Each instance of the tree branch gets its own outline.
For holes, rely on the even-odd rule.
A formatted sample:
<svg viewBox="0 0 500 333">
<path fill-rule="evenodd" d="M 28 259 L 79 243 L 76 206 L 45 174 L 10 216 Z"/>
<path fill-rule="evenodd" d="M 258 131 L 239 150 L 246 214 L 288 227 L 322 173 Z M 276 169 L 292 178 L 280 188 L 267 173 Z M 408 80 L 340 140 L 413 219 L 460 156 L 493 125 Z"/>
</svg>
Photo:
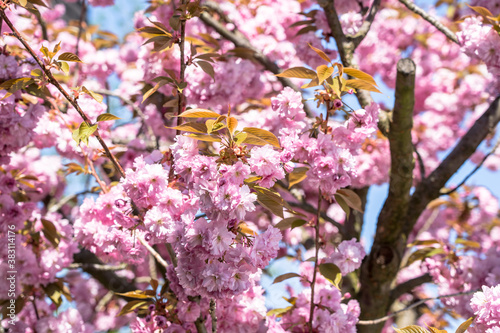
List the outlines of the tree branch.
<svg viewBox="0 0 500 333">
<path fill-rule="evenodd" d="M 456 191 L 467 182 L 467 181 L 473 174 L 479 170 L 484 163 L 488 157 L 495 153 L 496 150 L 499 146 L 500 142 L 500 138 L 499 138 L 496 143 L 492 150 L 487 154 L 486 154 L 478 165 L 463 179 L 461 183 L 454 188 L 450 190 L 445 192 L 441 192 L 441 195 L 448 195 Z"/>
<path fill-rule="evenodd" d="M 414 288 L 426 283 L 432 282 L 432 277 L 427 273 L 425 274 L 417 277 L 404 282 L 398 285 L 394 288 L 392 290 L 390 294 L 390 303 L 392 303 L 401 296 L 413 290 Z"/>
<path fill-rule="evenodd" d="M 441 32 L 449 39 L 455 43 L 459 44 L 458 40 L 455 34 L 440 22 L 436 18 L 429 14 L 424 10 L 408 0 L 399 0 L 399 2 L 405 5 L 408 9 L 417 14 L 436 28 Z"/>
<path fill-rule="evenodd" d="M 253 52 L 253 58 L 259 62 L 267 70 L 275 74 L 281 73 L 279 66 L 252 45 L 248 39 L 242 34 L 238 30 L 230 31 L 222 24 L 212 16 L 206 12 L 205 12 L 200 15 L 200 19 L 208 26 L 212 28 L 224 38 L 232 42 L 236 47 L 240 47 L 248 49 Z M 300 91 L 300 88 L 295 85 L 290 79 L 282 77 L 277 77 L 283 86 L 289 87 L 296 91 Z M 313 117 L 314 115 L 307 105 L 308 104 L 304 104 L 304 110 L 309 117 Z M 211 6 L 216 6 L 216 4 L 212 4 Z"/>
<path fill-rule="evenodd" d="M 362 320 L 358 321 L 357 325 L 374 325 L 383 323 L 389 319 L 393 317 L 402 312 L 410 310 L 423 304 L 428 301 L 436 300 L 444 298 L 454 297 L 468 295 L 477 292 L 481 290 L 472 290 L 472 291 L 456 293 L 455 294 L 443 295 L 435 297 L 428 298 L 422 299 L 418 301 L 403 309 L 394 312 L 386 316 L 373 320 Z"/>
<path fill-rule="evenodd" d="M 389 186 L 389 193 L 378 219 L 376 235 L 369 257 L 363 262 L 361 269 L 361 287 L 358 297 L 360 298 L 362 318 L 376 318 L 384 315 L 390 306 L 389 297 L 392 282 L 398 272 L 404 249 L 407 241 L 401 237 L 403 230 L 403 222 L 407 212 L 410 199 L 410 190 L 412 185 L 414 164 L 411 131 L 413 123 L 414 91 L 416 66 L 411 59 L 398 60 L 395 97 L 395 103 L 388 135 L 390 145 L 391 161 L 391 168 Z M 373 331 L 360 326 L 359 333 Z M 378 326 L 374 331 L 382 328 Z"/>
<path fill-rule="evenodd" d="M 83 248 L 79 253 L 74 254 L 73 258 L 75 263 L 79 263 L 82 264 L 81 268 L 88 273 L 97 280 L 107 289 L 116 293 L 124 293 L 130 291 L 137 290 L 136 286 L 132 283 L 128 282 L 125 278 L 117 276 L 114 271 L 109 269 L 103 270 L 102 267 L 105 266 L 98 258 L 95 254 Z"/>
<path fill-rule="evenodd" d="M 362 41 L 365 38 L 369 31 L 377 13 L 380 5 L 381 0 L 374 0 L 374 1 L 367 16 L 362 25 L 358 31 L 355 36 L 347 36 L 348 40 L 352 40 L 354 48 L 355 50 L 357 47 Z"/>
<path fill-rule="evenodd" d="M 500 120 L 500 96 L 497 96 L 490 106 L 461 139 L 452 151 L 438 167 L 430 174 L 428 178 L 423 179 L 417 186 L 411 198 L 405 224 L 404 232 L 406 236 L 411 232 L 419 216 L 426 207 L 428 203 L 440 196 L 440 191 L 451 177 L 476 150 L 481 142 L 485 139 L 488 134 L 494 130 Z"/>
</svg>

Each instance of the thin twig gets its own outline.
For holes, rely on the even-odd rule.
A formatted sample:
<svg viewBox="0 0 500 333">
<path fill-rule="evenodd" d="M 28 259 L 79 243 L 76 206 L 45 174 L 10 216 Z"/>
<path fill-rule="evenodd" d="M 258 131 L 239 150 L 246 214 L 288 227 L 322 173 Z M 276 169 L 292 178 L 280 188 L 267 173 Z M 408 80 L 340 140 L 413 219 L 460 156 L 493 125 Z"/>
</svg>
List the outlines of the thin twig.
<svg viewBox="0 0 500 333">
<path fill-rule="evenodd" d="M 48 40 L 49 39 L 48 37 L 47 26 L 45 21 L 38 10 L 36 10 L 35 9 L 34 14 L 38 21 L 41 28 L 42 33 L 42 37 L 44 40 Z"/>
<path fill-rule="evenodd" d="M 91 169 L 91 173 L 94 177 L 104 193 L 108 193 L 108 188 L 106 184 L 101 180 L 96 171 L 94 167 L 94 165 L 91 159 L 85 154 L 85 158 Z"/>
<path fill-rule="evenodd" d="M 320 218 L 321 208 L 322 194 L 320 189 L 318 192 L 318 201 L 316 221 L 315 228 L 315 254 L 314 267 L 313 276 L 311 284 L 311 288 L 310 315 L 308 326 L 309 326 L 309 332 L 312 333 L 313 331 L 313 320 L 315 307 L 314 300 L 314 295 L 315 285 L 318 267 L 319 243 L 319 234 Z"/>
<path fill-rule="evenodd" d="M 168 267 L 168 263 L 162 258 L 160 254 L 141 237 L 137 237 L 139 241 L 150 253 L 158 262 L 161 265 L 166 268 Z"/>
<path fill-rule="evenodd" d="M 491 156 L 495 152 L 498 147 L 500 143 L 500 137 L 491 151 L 483 157 L 482 161 L 465 177 L 461 183 L 454 188 L 446 192 L 442 192 L 441 195 L 448 195 L 456 191 L 462 186 L 466 183 L 467 180 L 479 170 L 489 156 Z"/>
<path fill-rule="evenodd" d="M 427 298 L 418 301 L 403 309 L 394 312 L 384 317 L 372 320 L 362 320 L 358 321 L 357 325 L 373 325 L 384 322 L 393 317 L 399 314 L 399 313 L 407 311 L 419 306 L 428 301 L 437 300 L 439 299 L 452 297 L 468 295 L 479 291 L 481 290 L 472 290 L 472 291 L 456 293 L 455 294 L 443 295 L 435 297 Z"/>
<path fill-rule="evenodd" d="M 455 34 L 435 18 L 424 10 L 408 0 L 399 0 L 399 2 L 405 5 L 408 9 L 417 14 L 432 25 L 437 29 L 443 33 L 446 37 L 455 43 L 459 44 L 458 40 Z"/>
<path fill-rule="evenodd" d="M 42 60 L 38 56 L 31 47 L 24 39 L 14 26 L 10 20 L 5 13 L 4 9 L 0 9 L 0 15 L 12 31 L 14 35 L 23 45 L 29 53 L 30 53 L 47 77 L 49 82 L 55 86 L 61 93 L 70 104 L 74 107 L 86 124 L 90 127 L 92 126 L 91 120 L 87 117 L 78 104 L 75 99 L 71 98 L 71 97 L 61 85 L 54 77 L 48 68 L 44 65 Z M 123 169 L 117 160 L 111 152 L 97 130 L 93 133 L 103 148 L 107 156 L 111 161 L 122 177 L 125 177 L 125 173 Z"/>
<path fill-rule="evenodd" d="M 120 94 L 119 94 L 107 89 L 97 89 L 99 90 L 94 90 L 94 92 L 104 95 L 111 96 L 118 98 L 123 102 L 132 108 L 134 111 L 141 119 L 148 132 L 148 135 L 155 140 L 156 144 L 156 149 L 159 149 L 158 140 L 156 140 L 156 137 L 152 128 L 147 122 L 146 120 L 146 116 L 142 110 L 133 102 L 129 99 Z"/>
<path fill-rule="evenodd" d="M 421 179 L 425 178 L 425 174 L 426 174 L 425 170 L 425 166 L 422 158 L 420 154 L 417 149 L 416 145 L 412 142 L 412 146 L 415 153 L 417 155 L 417 159 L 419 164 L 420 178 Z"/>
</svg>

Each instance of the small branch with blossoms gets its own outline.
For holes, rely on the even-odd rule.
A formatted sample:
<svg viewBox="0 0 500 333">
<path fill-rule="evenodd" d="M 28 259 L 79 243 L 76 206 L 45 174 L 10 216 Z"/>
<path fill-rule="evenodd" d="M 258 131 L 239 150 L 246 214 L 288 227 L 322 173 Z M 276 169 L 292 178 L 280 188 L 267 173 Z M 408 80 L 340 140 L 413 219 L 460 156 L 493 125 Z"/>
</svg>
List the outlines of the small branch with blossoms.
<svg viewBox="0 0 500 333">
<path fill-rule="evenodd" d="M 72 105 L 79 114 L 88 128 L 92 127 L 92 123 L 80 107 L 75 98 L 72 98 L 50 71 L 50 67 L 47 67 L 31 47 L 24 39 L 14 26 L 5 13 L 5 7 L 0 8 L 0 15 L 5 23 L 9 26 L 15 38 L 18 39 L 35 60 L 47 78 L 49 82 L 55 86 L 69 103 Z M 105 153 L 121 176 L 124 177 L 125 174 L 123 169 L 100 135 L 96 128 L 93 133 L 103 148 Z M 80 61 L 75 55 L 75 58 L 71 57 L 72 61 Z"/>
<path fill-rule="evenodd" d="M 414 4 L 414 3 L 407 0 L 399 0 L 399 2 L 406 6 L 410 10 L 420 16 L 425 20 L 431 24 L 437 29 L 441 32 L 450 40 L 457 44 L 459 44 L 458 40 L 455 34 L 449 29 L 440 22 L 434 17 L 421 8 Z"/>
</svg>

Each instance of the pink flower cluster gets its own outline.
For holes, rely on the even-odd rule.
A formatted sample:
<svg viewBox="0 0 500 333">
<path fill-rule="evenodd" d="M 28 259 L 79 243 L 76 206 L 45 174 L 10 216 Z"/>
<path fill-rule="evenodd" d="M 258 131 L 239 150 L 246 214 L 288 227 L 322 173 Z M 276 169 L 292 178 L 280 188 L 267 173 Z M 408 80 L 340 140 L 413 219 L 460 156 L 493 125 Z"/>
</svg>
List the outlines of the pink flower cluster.
<svg viewBox="0 0 500 333">
<path fill-rule="evenodd" d="M 482 291 L 475 293 L 471 300 L 470 305 L 475 314 L 474 323 L 474 327 L 467 330 L 472 333 L 493 333 L 498 332 L 498 328 L 500 327 L 500 285 L 493 287 L 482 286 Z"/>
</svg>

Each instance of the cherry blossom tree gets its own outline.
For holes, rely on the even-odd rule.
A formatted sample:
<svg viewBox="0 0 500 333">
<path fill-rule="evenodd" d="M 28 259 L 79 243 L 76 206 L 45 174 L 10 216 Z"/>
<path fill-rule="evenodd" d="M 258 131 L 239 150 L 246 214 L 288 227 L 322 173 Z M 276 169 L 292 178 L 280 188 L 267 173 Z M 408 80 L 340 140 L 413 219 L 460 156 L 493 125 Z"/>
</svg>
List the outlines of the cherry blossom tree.
<svg viewBox="0 0 500 333">
<path fill-rule="evenodd" d="M 87 6 L 113 6 L 114 0 L 80 0 L 80 20 L 64 21 L 65 5 L 39 0 L 0 1 L 2 41 L 0 52 L 0 244 L 2 327 L 3 332 L 113 332 L 126 328 L 136 332 L 446 332 L 454 321 L 459 333 L 500 332 L 500 228 L 499 201 L 488 187 L 468 184 L 468 178 L 481 167 L 496 171 L 500 165 L 497 125 L 500 120 L 500 0 L 473 0 L 467 4 L 454 0 L 438 1 L 427 11 L 408 0 L 234 0 L 230 1 L 150 0 L 148 8 L 134 14 L 134 31 L 123 38 L 85 22 Z M 388 195 L 378 216 L 373 244 L 360 236 L 367 226 L 365 213 L 370 186 L 388 184 Z M 285 307 L 266 307 L 265 278 L 286 289 Z M 456 185 L 448 181 L 467 160 L 477 166 Z M 274 264 L 291 263 L 298 270 L 275 273 Z M 490 187 L 499 187 L 497 174 Z"/>
</svg>

